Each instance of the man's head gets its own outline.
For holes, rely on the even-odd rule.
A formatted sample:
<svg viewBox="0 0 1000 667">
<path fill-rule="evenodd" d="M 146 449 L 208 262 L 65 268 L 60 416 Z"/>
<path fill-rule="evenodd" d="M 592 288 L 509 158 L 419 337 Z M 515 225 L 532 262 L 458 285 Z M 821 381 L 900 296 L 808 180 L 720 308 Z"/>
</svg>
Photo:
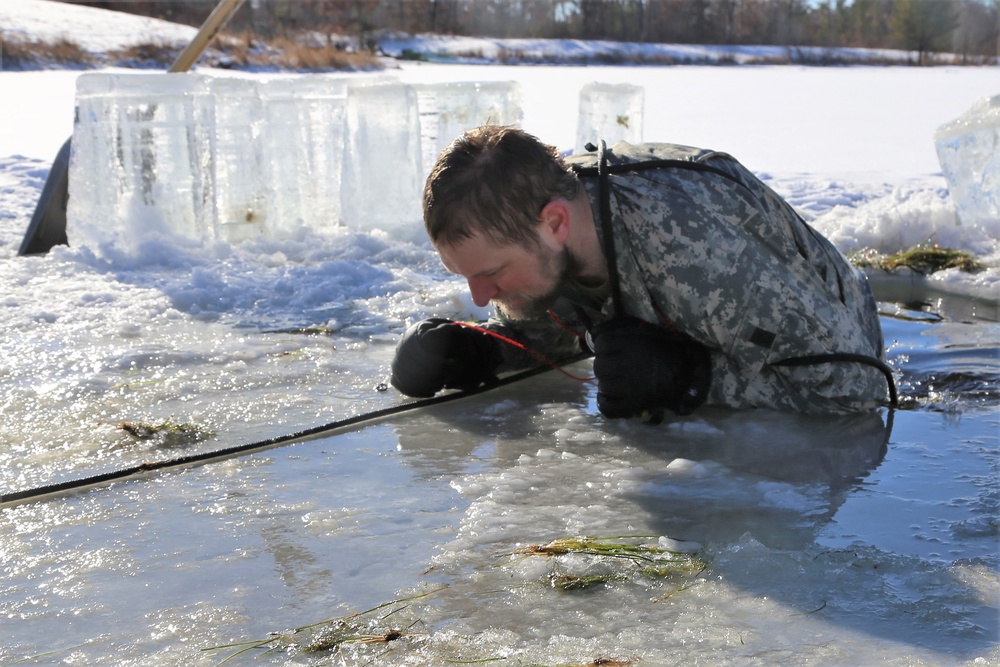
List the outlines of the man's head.
<svg viewBox="0 0 1000 667">
<path fill-rule="evenodd" d="M 426 228 L 447 269 L 467 279 L 474 303 L 482 307 L 491 302 L 513 318 L 533 318 L 545 313 L 578 266 L 567 245 L 570 232 L 572 203 L 580 190 L 579 183 L 551 146 L 546 146 L 532 136 L 512 127 L 484 126 L 465 133 L 441 154 L 426 184 L 424 195 L 424 211 Z"/>
<path fill-rule="evenodd" d="M 540 214 L 546 204 L 557 198 L 572 200 L 579 192 L 579 182 L 559 156 L 555 148 L 542 143 L 533 136 L 510 126 L 486 125 L 464 133 L 441 153 L 426 182 L 423 198 L 424 222 L 431 241 L 436 247 L 452 244 L 478 233 L 498 244 L 517 244 L 532 248 L 538 242 L 536 237 Z"/>
</svg>

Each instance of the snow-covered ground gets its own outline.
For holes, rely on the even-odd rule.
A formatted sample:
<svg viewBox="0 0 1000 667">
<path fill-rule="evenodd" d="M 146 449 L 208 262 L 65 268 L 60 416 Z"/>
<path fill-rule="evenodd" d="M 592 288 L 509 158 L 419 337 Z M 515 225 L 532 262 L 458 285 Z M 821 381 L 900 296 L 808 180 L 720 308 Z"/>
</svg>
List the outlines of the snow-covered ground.
<svg viewBox="0 0 1000 667">
<path fill-rule="evenodd" d="M 139 43 L 187 44 L 197 32 L 196 28 L 151 18 L 106 11 L 68 3 L 57 3 L 46 0 L 5 0 L 0 6 L 0 25 L 4 38 L 14 38 L 52 42 L 64 39 L 73 41 L 84 50 L 95 53 L 124 49 Z"/>
<path fill-rule="evenodd" d="M 485 394 L 264 452 L 0 510 L 2 663 L 152 665 L 217 663 L 232 650 L 202 650 L 284 631 L 271 653 L 249 652 L 228 664 L 437 665 L 469 660 L 494 664 L 793 665 L 896 664 L 919 665 L 999 664 L 998 445 L 998 228 L 958 226 L 933 145 L 933 131 L 1000 87 L 999 68 L 733 66 L 629 67 L 485 66 L 403 62 L 391 74 L 407 82 L 514 80 L 523 86 L 525 128 L 561 148 L 573 146 L 578 90 L 588 82 L 631 83 L 645 87 L 645 139 L 724 149 L 755 170 L 845 251 L 868 246 L 890 251 L 927 241 L 971 250 L 994 268 L 976 275 L 947 271 L 913 287 L 903 278 L 879 284 L 888 355 L 910 409 L 834 419 L 712 409 L 657 427 L 603 420 L 594 406 L 593 389 L 553 372 Z M 380 391 L 399 331 L 426 316 L 482 317 L 463 284 L 444 272 L 430 246 L 377 231 L 350 230 L 191 249 L 152 235 L 139 257 L 108 257 L 87 247 L 58 247 L 43 257 L 15 256 L 55 152 L 72 131 L 76 71 L 0 72 L 0 330 L 0 487 L 13 490 L 267 438 L 403 402 L 393 391 Z M 664 572 L 582 555 L 547 558 L 512 553 L 519 547 L 573 534 L 618 535 L 629 533 L 697 541 L 701 564 Z M 111 48 L 147 29 L 128 16 L 31 0 L 2 0 L 0 26 L 38 34 L 88 35 L 88 48 Z M 298 646 L 310 631 L 285 631 L 446 585 L 365 631 L 378 641 L 312 654 Z M 119 424 L 189 424 L 195 428 L 138 440 Z M 575 593 L 552 586 L 566 575 L 605 575 L 604 583 Z"/>
</svg>

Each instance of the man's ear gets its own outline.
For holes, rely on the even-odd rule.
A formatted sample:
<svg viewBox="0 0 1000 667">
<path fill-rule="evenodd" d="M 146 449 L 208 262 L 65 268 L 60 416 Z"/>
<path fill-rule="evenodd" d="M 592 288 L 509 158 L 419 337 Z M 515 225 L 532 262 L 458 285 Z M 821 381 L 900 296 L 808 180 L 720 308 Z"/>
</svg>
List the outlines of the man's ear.
<svg viewBox="0 0 1000 667">
<path fill-rule="evenodd" d="M 560 251 L 566 244 L 570 234 L 571 218 L 569 207 L 566 201 L 562 199 L 554 199 L 545 205 L 540 213 L 539 236 L 541 243 L 555 251 Z"/>
</svg>

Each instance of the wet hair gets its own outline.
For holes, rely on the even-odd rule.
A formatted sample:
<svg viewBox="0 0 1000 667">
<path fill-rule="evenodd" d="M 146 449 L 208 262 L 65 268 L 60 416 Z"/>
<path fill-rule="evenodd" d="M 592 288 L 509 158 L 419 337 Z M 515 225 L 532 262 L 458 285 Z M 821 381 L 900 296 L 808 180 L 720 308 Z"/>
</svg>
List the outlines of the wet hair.
<svg viewBox="0 0 1000 667">
<path fill-rule="evenodd" d="M 451 245 L 479 233 L 500 245 L 518 244 L 531 248 L 538 244 L 538 226 L 542 208 L 555 198 L 574 199 L 580 190 L 579 182 L 563 161 L 554 147 L 542 143 L 535 137 L 513 126 L 485 125 L 466 132 L 451 143 L 439 156 L 426 182 L 423 197 L 424 225 L 433 244 Z"/>
</svg>

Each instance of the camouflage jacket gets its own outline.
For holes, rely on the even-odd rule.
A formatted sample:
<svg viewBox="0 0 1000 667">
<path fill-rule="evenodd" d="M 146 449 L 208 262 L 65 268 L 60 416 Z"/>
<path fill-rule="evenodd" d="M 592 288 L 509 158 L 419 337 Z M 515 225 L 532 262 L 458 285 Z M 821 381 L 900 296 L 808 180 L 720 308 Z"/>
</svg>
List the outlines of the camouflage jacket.
<svg viewBox="0 0 1000 667">
<path fill-rule="evenodd" d="M 811 413 L 838 413 L 873 408 L 887 396 L 886 380 L 878 369 L 857 362 L 839 361 L 792 367 L 772 365 L 786 359 L 847 352 L 883 361 L 884 349 L 876 303 L 864 275 L 848 263 L 829 241 L 807 225 L 791 206 L 733 158 L 725 154 L 676 145 L 618 143 L 608 153 L 611 224 L 624 313 L 655 323 L 669 322 L 712 350 L 712 382 L 708 403 L 736 407 L 765 407 Z M 584 330 L 613 314 L 609 290 L 567 289 L 553 309 L 561 321 L 512 321 L 501 313 L 491 325 L 552 359 L 580 352 L 579 342 L 566 329 Z M 602 232 L 596 153 L 569 157 L 590 199 L 599 237 L 606 256 L 609 241 Z M 512 348 L 505 350 L 505 370 L 537 363 L 535 358 Z M 660 160 L 658 167 L 616 171 L 620 166 Z"/>
</svg>

